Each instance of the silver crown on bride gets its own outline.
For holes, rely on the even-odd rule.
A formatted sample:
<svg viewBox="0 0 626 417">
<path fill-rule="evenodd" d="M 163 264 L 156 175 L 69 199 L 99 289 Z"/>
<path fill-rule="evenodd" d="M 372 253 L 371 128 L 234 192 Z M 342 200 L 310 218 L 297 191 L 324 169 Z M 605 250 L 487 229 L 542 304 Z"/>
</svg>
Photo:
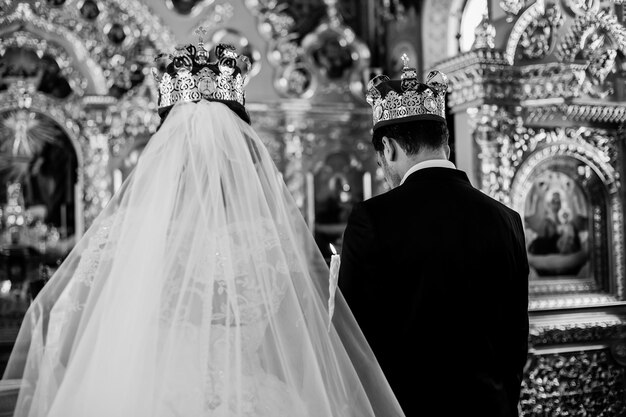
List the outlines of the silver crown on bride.
<svg viewBox="0 0 626 417">
<path fill-rule="evenodd" d="M 404 53 L 401 58 L 404 63 L 400 80 L 391 80 L 387 75 L 379 75 L 373 78 L 368 84 L 366 98 L 373 110 L 373 129 L 393 123 L 399 123 L 417 120 L 437 120 L 445 122 L 445 96 L 448 86 L 448 77 L 440 71 L 431 71 L 426 78 L 426 84 L 418 82 L 416 69 L 408 66 L 408 56 Z"/>
<path fill-rule="evenodd" d="M 210 50 L 205 46 L 203 36 L 207 33 L 203 27 L 195 31 L 199 38 L 198 45 L 190 44 L 177 46 L 172 54 L 161 53 L 155 58 L 155 62 L 161 62 L 166 69 L 161 72 L 156 68 L 152 68 L 152 73 L 158 85 L 159 96 L 158 103 L 158 112 L 162 115 L 174 105 L 178 103 L 189 102 L 197 102 L 202 99 L 221 102 L 226 104 L 248 123 L 250 122 L 245 109 L 245 99 L 244 86 L 250 66 L 250 62 L 246 56 L 237 54 L 235 47 L 228 44 L 217 44 L 214 49 L 215 60 L 210 62 Z"/>
</svg>

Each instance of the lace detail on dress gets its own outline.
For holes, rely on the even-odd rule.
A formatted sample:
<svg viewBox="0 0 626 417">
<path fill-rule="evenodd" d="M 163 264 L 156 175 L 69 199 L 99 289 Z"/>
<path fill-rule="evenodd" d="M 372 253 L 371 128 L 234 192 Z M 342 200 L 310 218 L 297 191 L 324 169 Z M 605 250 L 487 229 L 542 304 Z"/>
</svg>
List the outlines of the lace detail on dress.
<svg viewBox="0 0 626 417">
<path fill-rule="evenodd" d="M 161 317 L 163 323 L 199 323 L 204 319 L 197 316 L 199 308 L 204 310 L 213 325 L 244 325 L 264 321 L 277 311 L 288 287 L 290 279 L 289 258 L 293 259 L 293 253 L 286 253 L 273 222 L 269 220 L 262 220 L 253 224 L 238 223 L 229 225 L 211 236 L 206 236 L 202 242 L 189 243 L 177 249 L 182 253 L 179 260 L 180 264 L 173 266 L 164 283 Z M 204 255 L 199 258 L 204 260 L 203 265 L 185 265 L 186 253 L 196 250 L 195 246 L 199 246 Z"/>
<path fill-rule="evenodd" d="M 108 243 L 110 233 L 114 220 L 114 215 L 103 219 L 95 234 L 89 240 L 88 245 L 83 254 L 74 274 L 74 280 L 90 287 L 93 283 L 94 278 L 102 259 L 102 253 Z"/>
<path fill-rule="evenodd" d="M 276 314 L 296 272 L 296 255 L 273 221 L 264 219 L 258 222 L 230 224 L 211 235 L 204 236 L 201 242 L 193 241 L 178 249 L 182 252 L 202 250 L 204 263 L 200 265 L 185 265 L 187 255 L 181 254 L 179 264 L 165 278 L 162 303 L 161 323 L 167 333 L 174 332 L 182 334 L 189 338 L 185 344 L 199 344 L 195 366 L 203 366 L 204 389 L 201 394 L 205 415 L 227 417 L 241 410 L 241 416 L 294 417 L 293 410 L 299 399 L 283 382 L 263 369 L 258 352 L 271 317 Z M 237 390 L 228 389 L 224 375 L 241 375 L 242 379 Z M 172 394 L 177 391 L 173 382 L 168 391 Z M 185 356 L 192 358 L 194 354 Z"/>
<path fill-rule="evenodd" d="M 104 262 L 104 252 L 106 247 L 108 252 L 112 246 L 109 238 L 116 216 L 112 215 L 101 220 L 96 231 L 89 239 L 72 277 L 56 303 L 50 313 L 50 319 L 46 345 L 49 357 L 58 357 L 57 353 L 62 336 L 72 316 L 82 312 L 100 265 Z"/>
</svg>

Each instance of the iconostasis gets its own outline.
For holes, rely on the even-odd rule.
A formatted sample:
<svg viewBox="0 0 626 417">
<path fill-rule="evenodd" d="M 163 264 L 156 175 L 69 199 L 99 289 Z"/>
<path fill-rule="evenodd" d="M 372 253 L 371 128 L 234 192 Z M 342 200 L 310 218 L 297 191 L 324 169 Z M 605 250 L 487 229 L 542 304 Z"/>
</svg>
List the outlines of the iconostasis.
<svg viewBox="0 0 626 417">
<path fill-rule="evenodd" d="M 624 187 L 622 183 L 626 112 L 626 28 L 624 24 L 624 3 L 619 1 L 513 1 L 492 2 L 477 28 L 472 44 L 459 55 L 439 61 L 440 69 L 450 76 L 449 107 L 454 120 L 457 165 L 470 173 L 474 185 L 520 213 L 524 221 L 530 270 L 529 303 L 531 329 L 529 358 L 522 390 L 521 410 L 523 415 L 571 415 L 620 416 L 625 412 L 626 318 L 624 259 Z"/>
</svg>

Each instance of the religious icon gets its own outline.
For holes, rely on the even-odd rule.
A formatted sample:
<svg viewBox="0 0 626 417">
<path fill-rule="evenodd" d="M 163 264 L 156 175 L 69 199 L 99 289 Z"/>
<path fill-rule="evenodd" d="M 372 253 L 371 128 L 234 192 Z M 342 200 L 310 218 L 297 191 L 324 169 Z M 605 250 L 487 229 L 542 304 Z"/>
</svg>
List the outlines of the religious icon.
<svg viewBox="0 0 626 417">
<path fill-rule="evenodd" d="M 528 257 L 532 272 L 539 278 L 563 276 L 574 277 L 589 277 L 590 229 L 590 203 L 579 183 L 568 174 L 552 169 L 548 169 L 535 178 L 525 201 L 524 212 Z"/>
</svg>

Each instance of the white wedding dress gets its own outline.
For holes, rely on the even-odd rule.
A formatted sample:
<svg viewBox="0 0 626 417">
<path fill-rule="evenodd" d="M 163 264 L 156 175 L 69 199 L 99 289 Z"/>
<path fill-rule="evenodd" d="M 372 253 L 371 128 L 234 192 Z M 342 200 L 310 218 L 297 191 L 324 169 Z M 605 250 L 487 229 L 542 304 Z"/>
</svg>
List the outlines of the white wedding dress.
<svg viewBox="0 0 626 417">
<path fill-rule="evenodd" d="M 339 292 L 332 327 L 328 330 L 328 269 L 274 164 L 255 131 L 222 103 L 203 101 L 176 105 L 144 150 L 136 169 L 29 308 L 4 377 L 23 379 L 15 416 L 86 417 L 344 417 L 394 417 L 403 415 L 376 361 Z"/>
</svg>

